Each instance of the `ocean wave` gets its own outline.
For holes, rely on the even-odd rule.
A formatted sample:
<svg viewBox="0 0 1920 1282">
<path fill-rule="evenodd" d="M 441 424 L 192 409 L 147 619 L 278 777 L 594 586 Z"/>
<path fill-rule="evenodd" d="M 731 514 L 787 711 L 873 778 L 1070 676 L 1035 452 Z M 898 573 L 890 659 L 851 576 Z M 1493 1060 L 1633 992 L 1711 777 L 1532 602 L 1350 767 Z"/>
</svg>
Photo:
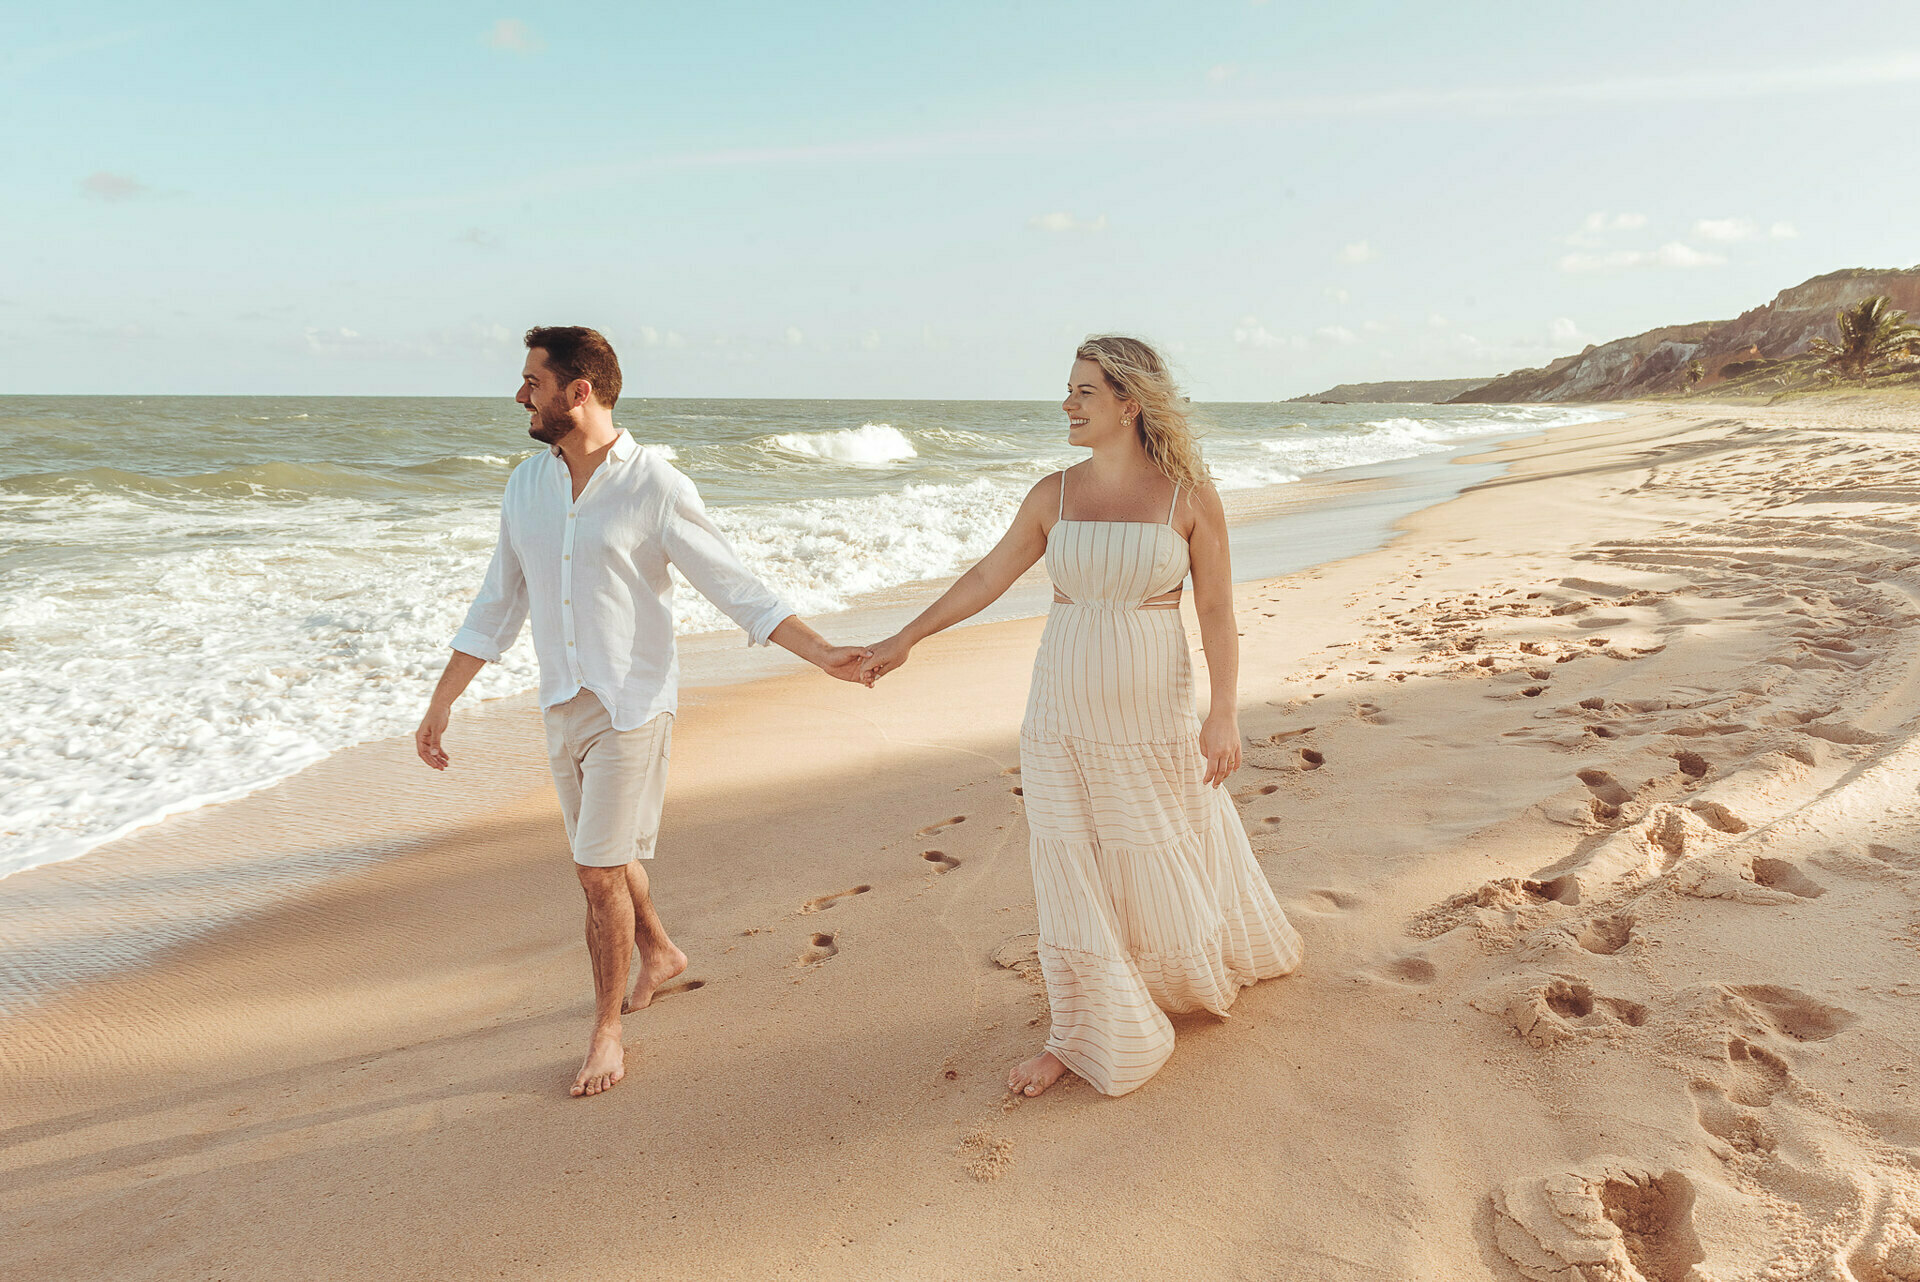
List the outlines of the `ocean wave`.
<svg viewBox="0 0 1920 1282">
<path fill-rule="evenodd" d="M 858 428 L 816 433 L 782 433 L 768 438 L 771 445 L 790 454 L 855 466 L 880 466 L 917 457 L 917 450 L 904 434 L 889 424 L 868 422 Z"/>
<path fill-rule="evenodd" d="M 445 515 L 396 522 L 385 506 L 342 499 L 281 508 L 268 520 L 258 504 L 232 500 L 180 506 L 162 526 L 150 509 L 123 499 L 106 507 L 64 504 L 63 540 L 103 539 L 126 548 L 144 530 L 144 552 L 111 563 L 43 564 L 31 582 L 0 587 L 0 700 L 8 709 L 8 743 L 0 756 L 0 873 L 73 856 L 149 822 L 269 785 L 340 748 L 409 731 L 420 715 L 494 546 L 497 517 L 491 501 Z M 953 573 L 988 550 L 1011 520 L 1025 489 L 980 480 L 963 485 L 915 485 L 870 497 L 711 509 L 748 566 L 805 615 L 833 613 L 867 592 Z M 485 666 L 473 689 L 479 699 L 515 693 L 536 685 L 537 663 L 525 633 L 500 663 Z M 680 579 L 674 618 L 682 634 L 729 629 L 734 625 Z"/>
</svg>

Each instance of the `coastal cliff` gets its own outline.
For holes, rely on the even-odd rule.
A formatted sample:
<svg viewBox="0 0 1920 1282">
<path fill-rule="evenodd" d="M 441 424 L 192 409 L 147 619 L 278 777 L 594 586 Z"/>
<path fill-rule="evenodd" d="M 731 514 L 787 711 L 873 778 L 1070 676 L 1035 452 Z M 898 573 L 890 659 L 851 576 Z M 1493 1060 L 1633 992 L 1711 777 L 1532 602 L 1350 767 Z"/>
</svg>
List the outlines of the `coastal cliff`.
<svg viewBox="0 0 1920 1282">
<path fill-rule="evenodd" d="M 1920 267 L 1905 269 L 1847 269 L 1819 276 L 1780 292 L 1773 300 L 1727 321 L 1708 321 L 1662 327 L 1588 348 L 1538 368 L 1516 370 L 1454 395 L 1449 403 L 1497 403 L 1547 401 L 1596 401 L 1685 392 L 1688 365 L 1698 359 L 1705 372 L 1695 390 L 1768 392 L 1803 382 L 1812 371 L 1783 368 L 1780 363 L 1801 355 L 1815 338 L 1837 339 L 1835 311 L 1880 293 L 1890 296 L 1894 307 L 1920 315 Z"/>
</svg>

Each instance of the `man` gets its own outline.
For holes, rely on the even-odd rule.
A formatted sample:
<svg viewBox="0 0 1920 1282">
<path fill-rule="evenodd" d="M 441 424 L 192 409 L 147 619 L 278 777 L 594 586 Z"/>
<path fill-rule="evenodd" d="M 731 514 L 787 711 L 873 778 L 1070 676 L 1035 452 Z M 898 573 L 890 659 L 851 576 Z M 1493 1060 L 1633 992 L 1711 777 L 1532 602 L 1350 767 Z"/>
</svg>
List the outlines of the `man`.
<svg viewBox="0 0 1920 1282">
<path fill-rule="evenodd" d="M 530 329 L 518 400 L 529 412 L 529 435 L 550 448 L 520 463 L 506 485 L 496 551 L 416 735 L 416 750 L 427 766 L 443 771 L 450 760 L 441 743 L 453 703 L 486 661 L 498 661 L 529 616 L 540 670 L 540 699 L 552 770 L 587 910 L 586 937 L 596 988 L 596 1016 L 588 1052 L 570 1094 L 600 1094 L 624 1077 L 621 1014 L 648 1006 L 655 991 L 688 964 L 658 918 L 640 860 L 652 858 L 664 794 L 678 673 L 672 621 L 670 563 L 746 631 L 752 644 L 775 642 L 840 679 L 856 682 L 865 649 L 831 646 L 745 568 L 708 516 L 691 481 L 612 422 L 622 378 L 615 353 L 599 332 L 579 326 Z M 640 970 L 630 992 L 626 981 L 637 944 Z"/>
</svg>

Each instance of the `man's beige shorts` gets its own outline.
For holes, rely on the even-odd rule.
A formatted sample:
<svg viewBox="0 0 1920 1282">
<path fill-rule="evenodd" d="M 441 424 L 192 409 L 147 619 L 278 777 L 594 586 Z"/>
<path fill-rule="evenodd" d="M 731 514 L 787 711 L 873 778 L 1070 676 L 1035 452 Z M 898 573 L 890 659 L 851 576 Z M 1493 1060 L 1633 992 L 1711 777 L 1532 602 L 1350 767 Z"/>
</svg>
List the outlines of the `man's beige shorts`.
<svg viewBox="0 0 1920 1282">
<path fill-rule="evenodd" d="M 583 689 L 574 699 L 543 711 L 550 764 L 575 863 L 595 867 L 616 867 L 653 856 L 663 806 L 670 754 L 672 714 L 664 713 L 628 732 L 614 730 L 608 711 L 594 693 Z"/>
</svg>

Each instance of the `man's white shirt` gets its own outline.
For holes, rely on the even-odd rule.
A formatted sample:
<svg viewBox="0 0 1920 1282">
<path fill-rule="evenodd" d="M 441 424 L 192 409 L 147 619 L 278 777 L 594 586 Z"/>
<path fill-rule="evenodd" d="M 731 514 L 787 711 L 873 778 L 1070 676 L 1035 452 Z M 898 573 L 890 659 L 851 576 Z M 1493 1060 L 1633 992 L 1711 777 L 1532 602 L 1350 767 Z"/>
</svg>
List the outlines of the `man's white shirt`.
<svg viewBox="0 0 1920 1282">
<path fill-rule="evenodd" d="M 496 663 L 529 618 L 540 671 L 541 708 L 562 704 L 586 688 L 607 707 L 616 730 L 630 730 L 677 708 L 678 669 L 673 627 L 670 564 L 747 632 L 750 644 L 761 645 L 793 610 L 746 569 L 707 513 L 691 480 L 622 430 L 576 502 L 568 468 L 557 447 L 529 457 L 511 473 L 502 502 L 499 541 L 476 600 L 451 644 L 458 651 Z"/>
</svg>

